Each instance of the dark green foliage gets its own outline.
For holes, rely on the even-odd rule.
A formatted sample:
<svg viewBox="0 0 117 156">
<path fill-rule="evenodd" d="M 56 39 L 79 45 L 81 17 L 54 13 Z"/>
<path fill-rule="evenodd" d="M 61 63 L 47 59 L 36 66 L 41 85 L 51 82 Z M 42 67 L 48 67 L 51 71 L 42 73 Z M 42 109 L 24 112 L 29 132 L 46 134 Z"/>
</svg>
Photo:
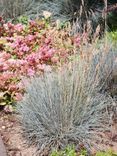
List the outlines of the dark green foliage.
<svg viewBox="0 0 117 156">
<path fill-rule="evenodd" d="M 104 1 L 105 0 L 66 0 L 65 2 L 64 0 L 61 9 L 61 14 L 67 15 L 68 19 L 71 19 L 69 20 L 73 21 L 77 19 L 79 20 L 77 21 L 80 28 L 81 29 L 86 24 L 87 26 L 87 21 L 90 21 L 91 26 L 93 31 L 95 31 L 96 28 L 99 24 L 101 27 L 102 32 L 104 30 L 105 22 L 105 15 L 103 14 L 107 14 L 107 23 L 109 28 L 112 29 L 117 29 L 117 11 L 114 10 L 114 11 L 104 12 L 106 5 Z M 108 7 L 106 8 L 109 8 L 109 6 L 112 6 L 117 3 L 117 1 L 116 0 L 114 1 L 108 0 Z"/>
<path fill-rule="evenodd" d="M 110 12 L 108 15 L 108 21 L 109 31 L 116 31 L 117 29 L 117 11 L 112 11 L 114 12 Z"/>
</svg>

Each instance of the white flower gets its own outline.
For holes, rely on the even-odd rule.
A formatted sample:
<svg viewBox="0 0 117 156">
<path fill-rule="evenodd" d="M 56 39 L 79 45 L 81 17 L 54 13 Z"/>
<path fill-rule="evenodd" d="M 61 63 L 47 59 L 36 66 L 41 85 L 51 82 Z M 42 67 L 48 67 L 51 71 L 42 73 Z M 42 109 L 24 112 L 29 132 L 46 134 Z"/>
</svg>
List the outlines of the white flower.
<svg viewBox="0 0 117 156">
<path fill-rule="evenodd" d="M 47 18 L 51 17 L 52 13 L 47 11 L 43 11 L 43 15 L 45 19 L 49 19 Z"/>
</svg>

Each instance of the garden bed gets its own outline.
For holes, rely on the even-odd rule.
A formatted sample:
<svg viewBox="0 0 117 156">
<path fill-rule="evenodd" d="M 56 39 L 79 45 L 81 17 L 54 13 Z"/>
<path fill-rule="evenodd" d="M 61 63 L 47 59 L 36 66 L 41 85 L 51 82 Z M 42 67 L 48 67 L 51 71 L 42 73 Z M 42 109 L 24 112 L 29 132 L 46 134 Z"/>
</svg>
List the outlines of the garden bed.
<svg viewBox="0 0 117 156">
<path fill-rule="evenodd" d="M 40 144 L 39 139 L 42 141 L 42 148 L 44 140 L 48 139 L 46 146 L 48 149 L 48 145 L 52 144 L 54 146 L 48 150 L 50 150 L 56 146 L 55 140 L 66 147 L 70 139 L 73 138 L 73 143 L 82 143 L 85 148 L 90 144 L 92 152 L 93 153 L 97 152 L 92 148 L 94 144 L 98 146 L 100 150 L 106 150 L 110 149 L 117 152 L 117 114 L 116 110 L 117 106 L 116 101 L 113 100 L 117 93 L 117 80 L 115 68 L 116 48 L 112 47 L 112 45 L 105 44 L 105 41 L 101 40 L 97 41 L 98 39 L 99 32 L 96 32 L 96 37 L 93 42 L 90 39 L 87 32 L 73 36 L 70 35 L 70 30 L 69 25 L 53 24 L 50 23 L 50 17 L 42 20 L 32 21 L 26 21 L 26 24 L 21 24 L 5 23 L 1 17 L 0 20 L 1 23 L 0 46 L 0 108 L 5 108 L 0 111 L 0 131 L 8 156 L 32 156 L 36 152 L 36 143 Z M 16 102 L 19 107 L 17 107 L 23 124 L 19 123 L 19 116 L 15 111 Z M 24 83 L 28 85 L 28 79 L 35 80 L 30 82 L 29 88 L 32 87 L 29 91 L 24 87 Z M 26 130 L 28 135 L 30 136 L 27 140 L 23 137 L 25 133 L 23 132 L 22 128 Z M 33 142 L 35 146 L 29 146 L 28 141 Z M 42 156 L 48 156 L 46 149 Z M 103 138 L 107 138 L 108 142 L 103 142 Z M 32 78 L 38 77 L 37 81 Z M 56 131 L 58 132 L 58 136 L 56 136 Z M 74 134 L 74 129 L 76 134 L 76 137 Z M 112 73 L 114 70 L 115 76 Z M 54 123 L 53 125 L 53 119 L 55 119 Z M 96 138 L 97 140 L 93 139 L 91 138 Z"/>
<path fill-rule="evenodd" d="M 0 122 L 0 132 L 2 136 L 2 138 L 6 148 L 8 156 L 33 156 L 33 154 L 36 150 L 37 149 L 33 146 L 30 146 L 29 148 L 28 144 L 24 138 L 23 138 L 21 126 L 18 120 L 17 119 L 17 114 L 5 114 L 4 112 L 0 112 L 1 119 Z M 111 149 L 116 152 L 117 152 L 117 123 L 113 124 L 112 133 L 109 133 L 105 134 L 106 136 L 110 138 L 110 142 L 105 145 L 106 150 Z M 93 154 L 95 151 L 92 150 Z M 46 152 L 45 155 L 46 156 Z"/>
</svg>

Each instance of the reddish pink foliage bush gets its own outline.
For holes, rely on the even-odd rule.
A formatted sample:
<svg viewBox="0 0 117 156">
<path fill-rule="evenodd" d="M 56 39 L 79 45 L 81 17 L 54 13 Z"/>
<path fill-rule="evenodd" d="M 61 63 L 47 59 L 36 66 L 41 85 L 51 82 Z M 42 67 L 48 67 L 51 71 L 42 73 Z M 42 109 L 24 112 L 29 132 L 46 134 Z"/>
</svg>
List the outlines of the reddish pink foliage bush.
<svg viewBox="0 0 117 156">
<path fill-rule="evenodd" d="M 63 63 L 67 63 L 69 60 L 69 56 L 73 53 L 74 49 L 74 46 L 79 47 L 80 46 L 81 38 L 77 36 L 73 38 L 69 36 L 68 32 L 64 29 L 65 30 L 57 30 L 57 28 L 50 25 L 47 26 L 46 22 L 41 20 L 39 21 L 29 21 L 28 25 L 17 24 L 13 24 L 9 22 L 5 23 L 0 19 L 1 24 L 0 27 L 1 32 L 0 37 L 0 92 L 5 93 L 6 95 L 6 91 L 11 97 L 11 99 L 16 100 L 20 100 L 23 92 L 23 85 L 21 84 L 21 80 L 22 76 L 29 76 L 27 77 L 33 76 L 36 74 L 44 73 L 42 72 L 47 71 L 51 71 L 54 67 L 58 67 Z"/>
</svg>

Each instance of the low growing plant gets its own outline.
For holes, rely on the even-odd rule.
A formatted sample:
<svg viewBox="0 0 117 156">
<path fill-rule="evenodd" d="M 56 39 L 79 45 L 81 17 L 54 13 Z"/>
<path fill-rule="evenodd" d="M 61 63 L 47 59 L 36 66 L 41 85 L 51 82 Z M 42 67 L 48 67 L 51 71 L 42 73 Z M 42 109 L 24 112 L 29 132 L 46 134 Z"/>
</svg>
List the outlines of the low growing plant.
<svg viewBox="0 0 117 156">
<path fill-rule="evenodd" d="M 72 147 L 66 147 L 66 149 L 62 151 L 53 151 L 50 156 L 76 156 L 76 153 L 74 148 Z M 85 156 L 85 155 L 84 154 L 84 156 Z"/>
<path fill-rule="evenodd" d="M 112 151 L 103 152 L 105 151 L 101 152 L 97 152 L 96 155 L 97 156 L 117 156 L 117 153 L 116 153 Z"/>
<path fill-rule="evenodd" d="M 86 155 L 91 156 L 117 156 L 117 153 L 116 153 L 112 151 L 106 151 L 104 152 L 105 151 L 100 152 L 102 151 L 98 152 L 95 153 L 97 154 L 92 154 L 88 155 L 86 150 L 85 149 L 80 151 L 81 152 L 76 152 L 74 148 L 70 147 L 66 148 L 65 150 L 61 151 L 53 151 L 50 156 L 88 156 Z"/>
<path fill-rule="evenodd" d="M 112 31 L 107 33 L 107 37 L 114 43 L 115 43 L 115 47 L 116 46 L 117 40 L 117 31 Z"/>
</svg>

